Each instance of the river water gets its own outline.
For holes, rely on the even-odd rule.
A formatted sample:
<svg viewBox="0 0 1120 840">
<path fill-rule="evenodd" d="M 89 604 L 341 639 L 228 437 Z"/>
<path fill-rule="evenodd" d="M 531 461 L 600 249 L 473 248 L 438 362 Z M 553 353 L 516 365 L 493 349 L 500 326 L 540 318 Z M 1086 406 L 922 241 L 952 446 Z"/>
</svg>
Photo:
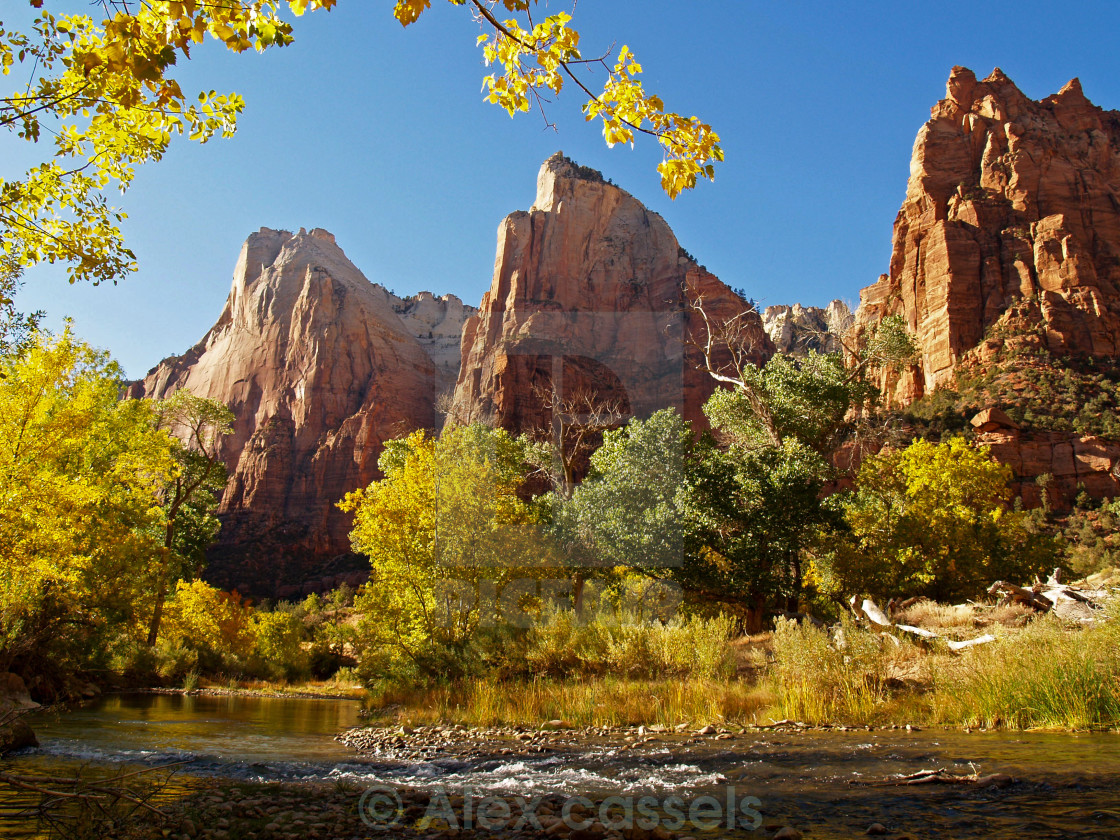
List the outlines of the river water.
<svg viewBox="0 0 1120 840">
<path fill-rule="evenodd" d="M 405 786 L 445 792 L 529 796 L 542 793 L 608 796 L 757 797 L 763 828 L 794 824 L 812 839 L 860 836 L 870 823 L 884 823 L 892 836 L 1120 838 L 1120 736 L 1112 734 L 966 733 L 945 731 L 753 732 L 727 740 L 666 735 L 632 748 L 616 737 L 580 739 L 541 754 L 504 755 L 502 742 L 467 757 L 447 753 L 425 761 L 359 757 L 332 738 L 340 730 L 360 724 L 356 701 L 177 695 L 108 696 L 93 705 L 57 716 L 43 712 L 30 721 L 42 745 L 1 763 L 14 772 L 66 772 L 78 766 L 155 766 L 179 760 L 181 778 L 218 777 L 264 781 L 349 780 L 359 788 L 375 785 Z M 1016 780 L 1007 787 L 979 789 L 964 785 L 864 786 L 900 775 L 941 768 L 954 773 L 1006 773 Z M 19 831 L 11 823 L 0 835 Z"/>
</svg>

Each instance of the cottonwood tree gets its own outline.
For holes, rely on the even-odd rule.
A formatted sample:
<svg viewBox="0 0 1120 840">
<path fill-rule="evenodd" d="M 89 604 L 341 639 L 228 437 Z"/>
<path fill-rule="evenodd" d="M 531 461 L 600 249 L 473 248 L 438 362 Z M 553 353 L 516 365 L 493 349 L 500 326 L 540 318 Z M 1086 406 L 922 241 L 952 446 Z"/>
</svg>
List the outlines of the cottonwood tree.
<svg viewBox="0 0 1120 840">
<path fill-rule="evenodd" d="M 827 587 L 836 595 L 866 594 L 884 600 L 894 597 L 920 596 L 949 601 L 978 596 L 997 578 L 1021 582 L 1054 566 L 1055 546 L 1051 538 L 1036 531 L 1028 514 L 1010 507 L 1012 470 L 991 457 L 987 450 L 957 437 L 938 444 L 919 438 L 903 449 L 866 459 L 860 468 L 856 489 L 843 498 L 843 514 L 849 529 L 831 552 L 823 557 L 821 565 Z"/>
<path fill-rule="evenodd" d="M 842 344 L 846 352 L 792 357 L 777 353 L 764 364 L 757 364 L 760 336 L 753 307 L 729 318 L 716 317 L 712 304 L 695 288 L 686 288 L 686 300 L 697 326 L 688 340 L 699 352 L 702 367 L 726 388 L 715 392 L 703 409 L 724 445 L 703 450 L 696 461 L 690 518 L 695 549 L 689 553 L 691 586 L 739 594 L 749 605 L 748 627 L 760 628 L 763 613 L 778 599 L 784 599 L 784 611 L 798 611 L 809 554 L 841 523 L 836 505 L 824 499 L 827 484 L 837 474 L 830 458 L 842 441 L 863 436 L 867 411 L 876 404 L 878 393 L 868 375 L 875 369 L 910 364 L 917 348 L 900 318 L 887 318 L 863 338 L 862 346 Z"/>
<path fill-rule="evenodd" d="M 163 522 L 158 496 L 175 471 L 172 438 L 155 426 L 151 406 L 142 401 L 118 399 L 121 370 L 104 354 L 75 339 L 68 330 L 56 337 L 38 334 L 24 354 L 3 361 L 0 382 L 0 668 L 7 670 L 17 659 L 34 671 L 75 668 L 105 654 L 121 630 L 130 631 L 149 602 L 150 567 L 164 551 L 156 535 Z"/>
<path fill-rule="evenodd" d="M 293 25 L 281 16 L 284 9 L 297 16 L 309 10 L 332 9 L 338 0 L 101 0 L 90 5 L 101 16 L 54 14 L 61 0 L 27 0 L 39 13 L 29 33 L 0 28 L 0 71 L 21 81 L 14 91 L 0 99 L 0 127 L 33 144 L 50 135 L 55 149 L 18 179 L 0 181 L 0 250 L 21 266 L 59 262 L 67 264 L 70 280 L 113 281 L 135 268 L 135 254 L 125 246 L 118 224 L 126 214 L 109 203 L 108 192 L 126 190 L 134 179 L 137 165 L 161 159 L 176 134 L 201 142 L 232 135 L 246 102 L 237 93 L 186 93 L 173 75 L 175 66 L 209 37 L 236 53 L 282 47 L 293 42 Z M 698 177 L 714 177 L 713 163 L 723 158 L 717 134 L 698 118 L 667 111 L 661 99 L 643 89 L 640 64 L 625 45 L 614 59 L 584 57 L 569 14 L 562 12 L 537 19 L 538 0 L 502 0 L 501 6 L 513 16 L 500 18 L 492 0 L 449 0 L 453 5 L 465 7 L 484 28 L 479 40 L 485 61 L 496 70 L 486 77 L 487 99 L 513 114 L 531 109 L 570 83 L 587 97 L 583 110 L 588 120 L 600 119 L 607 144 L 632 143 L 637 133 L 655 136 L 664 151 L 659 168 L 664 189 L 671 196 L 694 186 Z M 392 12 L 405 27 L 430 8 L 430 0 L 398 0 Z M 601 92 L 595 94 L 577 71 L 598 65 L 607 74 Z"/>
<path fill-rule="evenodd" d="M 216 401 L 196 396 L 182 389 L 165 400 L 151 401 L 156 427 L 172 434 L 175 465 L 172 475 L 161 492 L 164 523 L 162 528 L 164 553 L 156 571 L 157 579 L 154 605 L 148 631 L 147 644 L 151 648 L 157 641 L 165 602 L 170 586 L 182 578 L 197 576 L 205 562 L 205 554 L 217 535 L 220 525 L 214 514 L 227 479 L 227 471 L 220 452 L 221 437 L 232 432 L 233 414 L 227 406 Z"/>
<path fill-rule="evenodd" d="M 421 431 L 387 443 L 378 463 L 384 478 L 347 495 L 339 507 L 355 514 L 351 540 L 354 550 L 370 558 L 371 577 L 355 596 L 355 610 L 361 614 L 355 640 L 366 675 L 408 672 L 425 676 L 461 665 L 459 654 L 483 625 L 494 620 L 506 583 L 540 572 L 540 541 L 535 538 L 536 512 L 517 494 L 524 474 L 523 446 L 505 431 L 477 425 L 467 427 L 451 425 L 436 439 Z"/>
</svg>

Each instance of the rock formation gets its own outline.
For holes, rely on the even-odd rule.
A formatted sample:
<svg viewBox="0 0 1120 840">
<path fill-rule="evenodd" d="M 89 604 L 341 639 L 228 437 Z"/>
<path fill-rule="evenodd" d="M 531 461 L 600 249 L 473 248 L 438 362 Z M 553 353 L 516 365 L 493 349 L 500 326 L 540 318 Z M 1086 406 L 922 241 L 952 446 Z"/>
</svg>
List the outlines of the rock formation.
<svg viewBox="0 0 1120 840">
<path fill-rule="evenodd" d="M 952 379 L 956 368 L 1016 301 L 1029 308 L 1044 327 L 1044 346 L 1059 355 L 1108 357 L 1120 353 L 1120 112 L 1102 110 L 1087 100 L 1077 79 L 1038 103 L 1027 98 L 999 69 L 980 82 L 970 70 L 955 66 L 948 81 L 946 98 L 937 104 L 915 140 L 907 196 L 896 219 L 889 272 L 862 292 L 857 327 L 864 334 L 886 315 L 901 315 L 920 342 L 921 361 L 900 377 L 885 377 L 882 383 L 895 401 L 904 405 Z"/>
<path fill-rule="evenodd" d="M 489 416 L 508 429 L 547 428 L 549 411 L 543 394 L 554 388 L 563 400 L 581 392 L 592 392 L 601 403 L 616 403 L 624 413 L 642 416 L 662 407 L 677 406 L 686 418 L 703 425 L 701 406 L 716 386 L 710 375 L 697 369 L 701 354 L 688 341 L 699 332 L 699 317 L 686 306 L 684 288 L 701 297 L 710 316 L 718 320 L 741 314 L 748 325 L 755 361 L 765 360 L 774 351 L 757 315 L 743 299 L 683 252 L 665 220 L 594 171 L 577 165 L 558 153 L 544 163 L 538 175 L 536 201 L 530 210 L 510 214 L 499 226 L 493 281 L 476 315 L 468 320 L 463 333 L 461 366 L 451 413 L 460 420 Z"/>
<path fill-rule="evenodd" d="M 435 366 L 437 398 L 453 389 L 459 373 L 461 348 L 461 338 L 465 321 L 478 311 L 474 307 L 466 305 L 455 295 L 449 294 L 437 297 L 430 292 L 423 291 L 416 295 L 402 299 L 388 292 L 390 304 L 408 330 L 417 338 Z"/>
<path fill-rule="evenodd" d="M 778 352 L 804 356 L 810 349 L 822 353 L 842 352 L 841 337 L 853 326 L 854 318 L 848 307 L 841 300 L 833 300 L 826 308 L 780 305 L 769 306 L 762 313 L 763 326 Z"/>
<path fill-rule="evenodd" d="M 350 262 L 326 230 L 292 233 L 263 229 L 244 243 L 224 310 L 215 326 L 183 356 L 166 359 L 130 388 L 130 395 L 162 398 L 179 389 L 227 403 L 235 415 L 234 432 L 223 440 L 223 454 L 230 476 L 220 510 L 223 525 L 218 545 L 212 551 L 208 575 L 216 584 L 256 595 L 294 594 L 289 586 L 321 577 L 323 586 L 334 585 L 347 566 L 328 562 L 348 555 L 350 518 L 334 507 L 344 494 L 377 478 L 377 460 L 383 441 L 410 429 L 435 426 L 434 399 L 448 378 L 445 344 L 471 310 L 452 296 L 439 299 L 427 294 L 404 300 L 371 283 Z"/>
<path fill-rule="evenodd" d="M 1024 432 L 1000 409 L 986 409 L 972 418 L 978 444 L 988 447 L 991 454 L 1001 462 L 1011 467 L 1014 473 L 1013 493 L 1022 497 L 1025 506 L 1036 507 L 1043 504 L 1042 494 L 1047 493 L 1047 507 L 1058 510 L 1070 508 L 1082 489 L 1095 499 L 1120 495 L 1120 443 L 1095 436 L 1076 435 L 1065 432 Z"/>
</svg>

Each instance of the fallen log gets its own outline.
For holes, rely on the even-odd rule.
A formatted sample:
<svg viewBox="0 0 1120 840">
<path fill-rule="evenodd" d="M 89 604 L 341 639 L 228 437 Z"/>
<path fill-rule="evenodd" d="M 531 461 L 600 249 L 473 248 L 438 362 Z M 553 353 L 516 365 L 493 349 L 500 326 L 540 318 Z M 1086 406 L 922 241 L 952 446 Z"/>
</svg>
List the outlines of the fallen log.
<svg viewBox="0 0 1120 840">
<path fill-rule="evenodd" d="M 1001 605 L 1012 603 L 1019 603 L 1042 612 L 1049 612 L 1054 603 L 1040 593 L 1001 580 L 994 583 L 988 590 L 988 595 L 1005 594 Z"/>
<path fill-rule="evenodd" d="M 946 640 L 946 644 L 951 650 L 955 652 L 969 648 L 978 645 L 996 641 L 996 637 L 990 634 L 986 634 L 972 639 L 962 641 Z"/>
<path fill-rule="evenodd" d="M 894 627 L 893 623 L 872 599 L 863 599 L 861 607 L 863 614 L 873 623 L 882 627 Z"/>
</svg>

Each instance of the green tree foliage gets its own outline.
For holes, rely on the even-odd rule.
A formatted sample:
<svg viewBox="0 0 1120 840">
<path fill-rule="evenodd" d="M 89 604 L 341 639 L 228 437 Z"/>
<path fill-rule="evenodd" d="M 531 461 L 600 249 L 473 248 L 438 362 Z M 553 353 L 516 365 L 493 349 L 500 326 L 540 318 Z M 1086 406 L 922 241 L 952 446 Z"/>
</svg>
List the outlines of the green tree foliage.
<svg viewBox="0 0 1120 840">
<path fill-rule="evenodd" d="M 768 608 L 797 609 L 802 590 L 805 552 L 838 521 L 833 508 L 821 498 L 833 471 L 827 457 L 843 435 L 847 411 L 869 399 L 869 387 L 845 369 L 839 356 L 810 353 L 802 359 L 777 354 L 761 368 L 748 363 L 737 365 L 730 390 L 717 390 L 703 408 L 724 444 L 722 448 L 709 441 L 699 449 L 690 480 L 687 514 L 691 547 L 681 574 L 685 586 L 736 601 L 747 609 L 747 627 L 758 630 Z"/>
<path fill-rule="evenodd" d="M 977 596 L 998 578 L 1020 583 L 1053 564 L 1054 543 L 1033 530 L 1029 515 L 1009 508 L 1011 468 L 994 461 L 985 451 L 958 437 L 938 445 L 919 438 L 904 450 L 868 458 L 860 468 L 856 490 L 843 501 L 844 517 L 851 531 L 822 564 L 822 575 L 829 589 L 838 594 L 867 594 L 880 598 L 921 595 L 937 600 L 950 601 Z"/>
<path fill-rule="evenodd" d="M 819 354 L 811 350 L 806 357 L 800 358 L 778 354 L 761 367 L 745 365 L 733 390 L 717 390 L 703 409 L 715 427 L 733 440 L 735 445 L 746 448 L 780 447 L 788 440 L 793 439 L 819 453 L 827 453 L 835 446 L 849 408 L 863 403 L 870 395 L 868 386 L 852 378 L 838 354 Z"/>
<path fill-rule="evenodd" d="M 164 522 L 158 495 L 176 471 L 171 438 L 155 426 L 150 403 L 118 400 L 120 369 L 100 352 L 79 341 L 68 331 L 54 338 L 39 333 L 25 354 L 4 358 L 0 380 L 0 669 L 17 659 L 47 661 L 75 660 L 103 652 L 106 636 L 112 630 L 130 626 L 144 612 L 140 604 L 151 586 L 150 563 L 164 552 L 156 535 Z"/>
<path fill-rule="evenodd" d="M 581 544 L 594 565 L 651 569 L 672 568 L 680 565 L 683 551 L 683 518 L 681 494 L 685 484 L 686 457 L 693 447 L 691 430 L 673 408 L 655 412 L 648 420 L 633 420 L 623 428 L 605 432 L 602 445 L 591 457 L 591 474 L 575 489 L 570 503 L 557 511 L 557 532 L 567 536 L 563 544 Z"/>
<path fill-rule="evenodd" d="M 476 425 L 448 427 L 438 439 L 421 432 L 388 443 L 378 463 L 385 478 L 347 496 L 339 506 L 356 514 L 351 539 L 355 550 L 370 557 L 371 579 L 357 592 L 354 609 L 362 615 L 356 641 L 368 673 L 391 674 L 407 671 L 438 673 L 451 660 L 442 658 L 450 651 L 463 649 L 483 624 L 492 620 L 509 581 L 538 573 L 537 565 L 548 562 L 541 552 L 534 510 L 518 496 L 524 465 L 524 446 L 503 431 Z"/>
<path fill-rule="evenodd" d="M 125 245 L 118 225 L 125 213 L 109 203 L 109 190 L 125 191 L 133 181 L 137 165 L 163 158 L 175 134 L 203 143 L 216 136 L 231 137 L 246 103 L 237 93 L 188 95 L 173 76 L 175 67 L 209 37 L 236 53 L 291 44 L 293 25 L 280 16 L 283 8 L 298 16 L 309 10 L 333 8 L 337 0 L 224 0 L 218 4 L 199 0 L 107 0 L 91 5 L 105 15 L 99 24 L 91 15 L 54 15 L 60 0 L 28 0 L 40 12 L 29 32 L 12 31 L 0 24 L 0 71 L 21 79 L 18 88 L 0 100 L 0 126 L 33 144 L 50 134 L 55 149 L 17 180 L 0 180 L 0 251 L 21 266 L 60 262 L 67 264 L 71 280 L 112 281 L 135 268 L 135 255 Z M 718 136 L 701 120 L 666 111 L 660 97 L 646 93 L 639 78 L 642 68 L 625 45 L 613 63 L 581 57 L 578 32 L 568 26 L 571 16 L 562 12 L 535 21 L 536 0 L 502 0 L 506 9 L 524 18 L 497 19 L 489 2 L 450 0 L 455 5 L 468 5 L 491 34 L 479 37 L 486 63 L 502 69 L 486 77 L 487 98 L 514 114 L 540 101 L 540 91 L 559 92 L 567 79 L 589 96 L 584 109 L 587 120 L 601 119 L 607 144 L 632 143 L 636 132 L 656 136 L 665 154 L 659 169 L 665 191 L 672 196 L 695 185 L 697 177 L 714 177 L 713 163 L 723 159 Z M 608 74 L 601 94 L 593 94 L 572 70 L 597 61 Z M 398 0 L 392 13 L 407 26 L 430 6 L 430 0 Z"/>
<path fill-rule="evenodd" d="M 700 448 L 690 478 L 686 512 L 690 546 L 679 577 L 684 586 L 712 599 L 735 603 L 745 610 L 746 628 L 751 632 L 760 631 L 767 610 L 796 608 L 802 590 L 803 554 L 817 540 L 819 532 L 836 524 L 836 514 L 821 498 L 828 470 L 820 454 L 791 437 L 780 446 L 753 448 L 733 445 L 726 451 L 707 441 Z"/>
</svg>

